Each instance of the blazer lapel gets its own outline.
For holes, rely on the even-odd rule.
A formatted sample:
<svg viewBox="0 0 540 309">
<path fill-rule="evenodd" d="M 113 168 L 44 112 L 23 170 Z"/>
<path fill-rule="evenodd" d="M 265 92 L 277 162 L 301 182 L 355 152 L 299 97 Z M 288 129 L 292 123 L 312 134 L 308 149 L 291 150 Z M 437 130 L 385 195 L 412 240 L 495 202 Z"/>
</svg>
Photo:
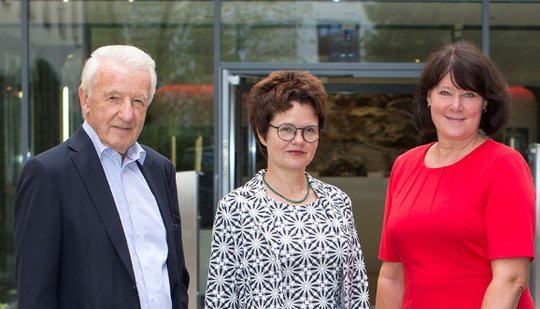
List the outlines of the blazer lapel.
<svg viewBox="0 0 540 309">
<path fill-rule="evenodd" d="M 71 139 L 68 146 L 76 152 L 72 156 L 72 160 L 78 170 L 81 177 L 108 233 L 113 245 L 134 282 L 135 278 L 127 243 L 118 212 L 102 166 L 95 149 L 90 139 L 84 130 L 80 128 Z"/>
</svg>

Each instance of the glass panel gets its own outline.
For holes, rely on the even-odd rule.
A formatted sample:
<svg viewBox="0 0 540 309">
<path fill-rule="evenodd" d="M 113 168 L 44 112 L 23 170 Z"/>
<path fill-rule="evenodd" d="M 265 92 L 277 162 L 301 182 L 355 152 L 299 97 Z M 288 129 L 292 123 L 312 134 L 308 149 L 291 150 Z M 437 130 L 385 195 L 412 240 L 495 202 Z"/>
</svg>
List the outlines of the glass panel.
<svg viewBox="0 0 540 309">
<path fill-rule="evenodd" d="M 437 46 L 457 39 L 466 39 L 480 44 L 481 35 L 481 3 L 477 1 L 466 2 L 460 1 L 416 1 L 354 1 L 223 1 L 222 6 L 222 57 L 224 61 L 237 62 L 305 62 L 309 63 L 330 62 L 422 62 Z"/>
<path fill-rule="evenodd" d="M 147 116 L 147 121 L 140 139 L 171 159 L 177 166 L 178 170 L 212 170 L 212 160 L 207 156 L 212 147 L 213 61 L 212 49 L 213 27 L 213 2 L 180 1 L 176 2 L 165 1 L 161 2 L 89 1 L 54 2 L 32 1 L 31 5 L 34 21 L 30 36 L 32 47 L 31 51 L 33 124 L 33 137 L 34 153 L 38 153 L 55 145 L 61 140 L 63 124 L 60 120 L 62 97 L 66 88 L 69 96 L 69 134 L 77 129 L 82 121 L 78 104 L 77 93 L 81 68 L 89 53 L 97 47 L 108 44 L 132 44 L 149 52 L 157 60 L 158 90 Z M 200 144 L 206 149 L 205 156 L 195 159 L 195 147 Z"/>
<path fill-rule="evenodd" d="M 493 3 L 490 7 L 490 55 L 503 72 L 510 86 L 510 90 L 513 96 L 513 112 L 510 122 L 502 132 L 504 142 L 519 150 L 525 157 L 527 152 L 529 143 L 539 143 L 539 129 L 538 122 L 539 116 L 538 101 L 540 97 L 540 63 L 537 58 L 540 53 L 540 20 L 537 15 L 540 10 L 540 2 L 534 3 L 515 3 Z"/>
<path fill-rule="evenodd" d="M 439 46 L 456 40 L 463 39 L 473 42 L 480 46 L 481 40 L 481 1 L 411 1 L 377 2 L 373 1 L 365 4 L 364 9 L 371 24 L 371 29 L 364 45 L 366 51 L 365 62 L 425 62 L 427 56 Z"/>
<path fill-rule="evenodd" d="M 42 152 L 56 145 L 68 137 L 79 125 L 82 119 L 77 98 L 77 91 L 82 63 L 85 52 L 84 36 L 82 34 L 82 29 L 79 25 L 82 7 L 81 3 L 73 3 L 34 1 L 30 3 L 30 21 L 29 32 L 30 48 L 29 53 L 30 83 L 29 87 L 30 113 L 30 145 L 32 156 Z"/>
<path fill-rule="evenodd" d="M 22 164 L 21 135 L 22 126 L 21 119 L 22 91 L 21 84 L 21 59 L 20 55 L 21 47 L 21 21 L 20 17 L 21 7 L 20 1 L 0 2 L 0 52 L 0 177 L 0 306 L 13 303 L 15 299 L 15 294 L 13 236 L 13 207 L 16 182 Z"/>
<path fill-rule="evenodd" d="M 321 138 L 316 157 L 308 168 L 309 172 L 322 177 L 387 177 L 394 161 L 398 155 L 411 148 L 426 142 L 427 137 L 420 133 L 415 127 L 412 115 L 412 95 L 414 91 L 416 80 L 382 79 L 376 79 L 328 78 L 325 84 L 330 96 L 327 101 L 327 126 Z"/>
</svg>

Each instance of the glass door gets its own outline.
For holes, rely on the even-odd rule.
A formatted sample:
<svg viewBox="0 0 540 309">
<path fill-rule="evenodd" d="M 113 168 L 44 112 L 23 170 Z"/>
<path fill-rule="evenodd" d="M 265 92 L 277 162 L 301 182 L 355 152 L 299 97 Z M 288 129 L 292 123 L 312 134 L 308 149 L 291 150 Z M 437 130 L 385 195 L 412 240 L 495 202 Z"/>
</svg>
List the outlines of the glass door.
<svg viewBox="0 0 540 309">
<path fill-rule="evenodd" d="M 384 202 L 389 172 L 395 158 L 407 149 L 426 142 L 431 137 L 422 135 L 415 127 L 412 116 L 412 98 L 416 81 L 416 72 L 409 72 L 410 76 L 403 76 L 402 72 L 394 72 L 385 76 L 367 76 L 366 72 L 342 72 L 319 70 L 310 70 L 322 80 L 329 95 L 327 102 L 327 127 L 321 138 L 316 156 L 307 170 L 312 176 L 339 187 L 351 197 L 355 221 L 365 256 L 370 285 L 372 304 L 374 301 L 376 284 L 380 263 L 377 258 L 384 208 Z M 245 104 L 245 98 L 254 84 L 269 74 L 271 70 L 224 70 L 222 86 L 221 111 L 218 111 L 221 123 L 219 140 L 222 153 L 218 178 L 220 182 L 221 196 L 246 182 L 260 169 L 266 167 L 266 162 L 257 148 L 255 139 L 248 122 Z"/>
</svg>

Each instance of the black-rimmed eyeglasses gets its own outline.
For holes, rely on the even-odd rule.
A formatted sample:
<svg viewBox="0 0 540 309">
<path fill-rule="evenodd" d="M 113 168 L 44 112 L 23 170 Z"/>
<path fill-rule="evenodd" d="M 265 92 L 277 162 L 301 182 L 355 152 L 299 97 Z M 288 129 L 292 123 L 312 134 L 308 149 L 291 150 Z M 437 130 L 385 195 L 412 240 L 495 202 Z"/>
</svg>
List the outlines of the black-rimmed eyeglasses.
<svg viewBox="0 0 540 309">
<path fill-rule="evenodd" d="M 285 123 L 278 126 L 276 126 L 269 124 L 270 127 L 277 129 L 277 134 L 282 140 L 286 141 L 290 141 L 294 139 L 296 135 L 297 130 L 302 130 L 302 136 L 305 141 L 309 143 L 313 143 L 319 140 L 320 136 L 320 127 L 313 125 L 302 128 L 296 128 L 293 124 Z"/>
</svg>

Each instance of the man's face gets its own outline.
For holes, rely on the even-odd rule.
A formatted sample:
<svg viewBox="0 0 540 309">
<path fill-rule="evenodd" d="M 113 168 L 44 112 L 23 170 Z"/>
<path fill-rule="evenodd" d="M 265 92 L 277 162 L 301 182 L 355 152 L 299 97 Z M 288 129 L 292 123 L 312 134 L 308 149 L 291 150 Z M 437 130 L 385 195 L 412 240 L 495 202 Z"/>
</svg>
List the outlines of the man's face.
<svg viewBox="0 0 540 309">
<path fill-rule="evenodd" d="M 101 64 L 94 76 L 90 98 L 82 89 L 79 89 L 79 96 L 82 110 L 86 120 L 96 132 L 102 143 L 121 154 L 125 154 L 128 148 L 136 142 L 143 128 L 147 109 L 151 101 L 150 95 L 151 89 L 150 73 L 145 70 L 135 70 L 110 61 Z"/>
</svg>

